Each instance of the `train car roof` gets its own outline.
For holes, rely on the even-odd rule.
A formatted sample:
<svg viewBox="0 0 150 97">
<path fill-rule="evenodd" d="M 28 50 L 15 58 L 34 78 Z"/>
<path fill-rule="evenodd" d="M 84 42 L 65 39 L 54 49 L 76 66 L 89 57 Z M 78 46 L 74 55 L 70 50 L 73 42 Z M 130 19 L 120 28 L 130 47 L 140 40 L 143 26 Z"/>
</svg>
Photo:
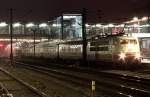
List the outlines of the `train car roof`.
<svg viewBox="0 0 150 97">
<path fill-rule="evenodd" d="M 36 46 L 49 45 L 49 44 L 52 45 L 65 44 L 83 44 L 83 40 L 81 38 L 79 39 L 65 40 L 53 40 L 45 42 L 43 42 L 36 44 Z M 134 39 L 132 38 L 136 39 L 138 37 L 128 36 L 121 36 L 115 35 L 117 36 L 111 36 L 103 37 L 99 36 L 101 37 L 97 36 L 91 38 L 87 38 L 87 40 L 88 42 L 93 41 L 102 40 L 109 39 L 107 40 L 112 39 L 118 38 L 127 39 Z"/>
</svg>

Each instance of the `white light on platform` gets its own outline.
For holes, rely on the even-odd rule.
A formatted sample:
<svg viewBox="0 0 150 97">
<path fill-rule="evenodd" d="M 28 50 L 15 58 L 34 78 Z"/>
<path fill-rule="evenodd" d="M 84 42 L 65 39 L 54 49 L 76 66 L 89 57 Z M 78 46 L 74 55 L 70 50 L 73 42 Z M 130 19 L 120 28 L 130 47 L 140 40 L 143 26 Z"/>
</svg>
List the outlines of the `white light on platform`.
<svg viewBox="0 0 150 97">
<path fill-rule="evenodd" d="M 138 24 L 134 24 L 133 27 L 139 27 L 139 25 Z"/>
<path fill-rule="evenodd" d="M 84 26 L 88 27 L 91 25 L 87 24 Z"/>
<path fill-rule="evenodd" d="M 4 23 L 6 22 L 1 22 L 0 25 L 0 27 L 5 27 L 9 24 Z"/>
<path fill-rule="evenodd" d="M 148 17 L 143 17 L 142 20 L 144 21 L 148 20 Z"/>
<path fill-rule="evenodd" d="M 26 24 L 26 27 L 29 28 L 35 26 L 33 23 L 30 23 Z"/>
<path fill-rule="evenodd" d="M 14 26 L 12 27 L 18 27 L 22 25 L 20 23 L 16 23 L 12 25 Z"/>
<path fill-rule="evenodd" d="M 46 27 L 49 26 L 45 23 L 43 23 L 38 26 L 42 28 L 44 27 Z"/>
<path fill-rule="evenodd" d="M 76 18 L 76 16 L 63 16 L 64 19 L 67 19 Z"/>
<path fill-rule="evenodd" d="M 126 25 L 122 24 L 121 23 L 120 27 L 124 27 Z"/>
<path fill-rule="evenodd" d="M 114 27 L 114 25 L 112 24 L 107 25 L 110 27 Z"/>
<path fill-rule="evenodd" d="M 103 25 L 99 24 L 96 24 L 96 27 L 101 27 Z"/>
<path fill-rule="evenodd" d="M 138 21 L 138 17 L 134 17 L 133 19 L 134 21 Z"/>
<path fill-rule="evenodd" d="M 53 27 L 57 27 L 57 24 L 52 24 Z"/>
</svg>

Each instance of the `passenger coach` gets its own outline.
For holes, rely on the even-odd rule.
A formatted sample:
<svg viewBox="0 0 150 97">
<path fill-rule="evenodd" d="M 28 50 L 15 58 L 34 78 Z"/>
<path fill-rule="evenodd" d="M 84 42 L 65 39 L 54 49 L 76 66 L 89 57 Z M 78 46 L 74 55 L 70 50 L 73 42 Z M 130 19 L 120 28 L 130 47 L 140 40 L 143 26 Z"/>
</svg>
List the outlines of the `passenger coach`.
<svg viewBox="0 0 150 97">
<path fill-rule="evenodd" d="M 119 63 L 124 64 L 129 63 L 127 64 L 132 63 L 130 64 L 136 63 L 136 64 L 141 62 L 140 50 L 139 45 L 138 39 L 136 37 L 128 36 L 113 36 L 111 37 L 104 37 L 89 39 L 87 42 L 87 60 L 90 61 L 103 61 Z M 45 42 L 37 44 L 35 50 L 35 57 L 51 58 L 52 59 L 57 58 L 65 60 L 78 60 L 78 61 L 82 59 L 83 45 L 81 40 L 76 40 L 78 41 L 62 41 L 58 42 L 54 41 L 49 42 Z M 33 47 L 28 48 L 22 49 L 22 50 L 21 54 L 24 56 L 34 56 Z"/>
</svg>

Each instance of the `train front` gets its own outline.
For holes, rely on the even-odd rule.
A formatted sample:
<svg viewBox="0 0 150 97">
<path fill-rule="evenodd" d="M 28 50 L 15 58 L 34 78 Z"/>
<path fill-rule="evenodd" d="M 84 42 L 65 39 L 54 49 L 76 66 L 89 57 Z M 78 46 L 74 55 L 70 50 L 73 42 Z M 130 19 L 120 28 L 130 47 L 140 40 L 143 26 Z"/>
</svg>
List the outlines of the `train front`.
<svg viewBox="0 0 150 97">
<path fill-rule="evenodd" d="M 141 62 L 140 48 L 139 46 L 138 39 L 133 37 L 121 37 L 119 38 L 114 41 L 114 46 L 113 61 L 114 61 L 118 63 L 127 64 L 140 64 Z"/>
</svg>

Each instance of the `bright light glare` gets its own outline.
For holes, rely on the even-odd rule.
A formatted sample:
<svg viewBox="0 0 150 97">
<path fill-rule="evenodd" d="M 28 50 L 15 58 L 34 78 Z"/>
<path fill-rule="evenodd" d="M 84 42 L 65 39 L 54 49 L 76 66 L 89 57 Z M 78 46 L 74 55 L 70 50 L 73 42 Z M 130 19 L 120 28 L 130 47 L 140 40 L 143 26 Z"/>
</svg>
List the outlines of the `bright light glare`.
<svg viewBox="0 0 150 97">
<path fill-rule="evenodd" d="M 53 27 L 57 27 L 57 24 L 52 24 Z"/>
<path fill-rule="evenodd" d="M 121 59 L 124 59 L 125 58 L 125 54 L 123 53 L 122 53 L 119 55 Z"/>
<path fill-rule="evenodd" d="M 63 16 L 64 19 L 67 19 L 76 18 L 76 16 Z"/>
<path fill-rule="evenodd" d="M 38 26 L 40 27 L 47 27 L 47 24 L 45 23 L 43 23 Z"/>
<path fill-rule="evenodd" d="M 122 24 L 119 26 L 123 27 L 126 25 Z"/>
<path fill-rule="evenodd" d="M 144 21 L 148 19 L 148 17 L 143 17 L 142 20 Z"/>
<path fill-rule="evenodd" d="M 110 27 L 114 27 L 114 25 L 112 24 L 107 25 Z"/>
<path fill-rule="evenodd" d="M 27 25 L 26 23 L 26 27 L 31 27 L 36 26 L 32 23 L 28 23 Z"/>
<path fill-rule="evenodd" d="M 8 25 L 4 22 L 1 22 L 0 25 L 0 27 L 6 27 Z"/>
<path fill-rule="evenodd" d="M 52 24 L 52 27 L 61 27 L 61 24 Z"/>
<path fill-rule="evenodd" d="M 18 27 L 22 25 L 20 23 L 16 23 L 12 25 L 14 26 L 12 27 Z"/>
<path fill-rule="evenodd" d="M 91 26 L 89 24 L 85 24 L 86 28 L 87 27 Z"/>
<path fill-rule="evenodd" d="M 101 27 L 103 25 L 99 24 L 96 24 L 96 27 Z"/>
<path fill-rule="evenodd" d="M 133 19 L 134 21 L 138 21 L 138 17 L 134 17 Z"/>
<path fill-rule="evenodd" d="M 135 56 L 136 58 L 140 58 L 141 56 L 138 52 Z"/>
</svg>

